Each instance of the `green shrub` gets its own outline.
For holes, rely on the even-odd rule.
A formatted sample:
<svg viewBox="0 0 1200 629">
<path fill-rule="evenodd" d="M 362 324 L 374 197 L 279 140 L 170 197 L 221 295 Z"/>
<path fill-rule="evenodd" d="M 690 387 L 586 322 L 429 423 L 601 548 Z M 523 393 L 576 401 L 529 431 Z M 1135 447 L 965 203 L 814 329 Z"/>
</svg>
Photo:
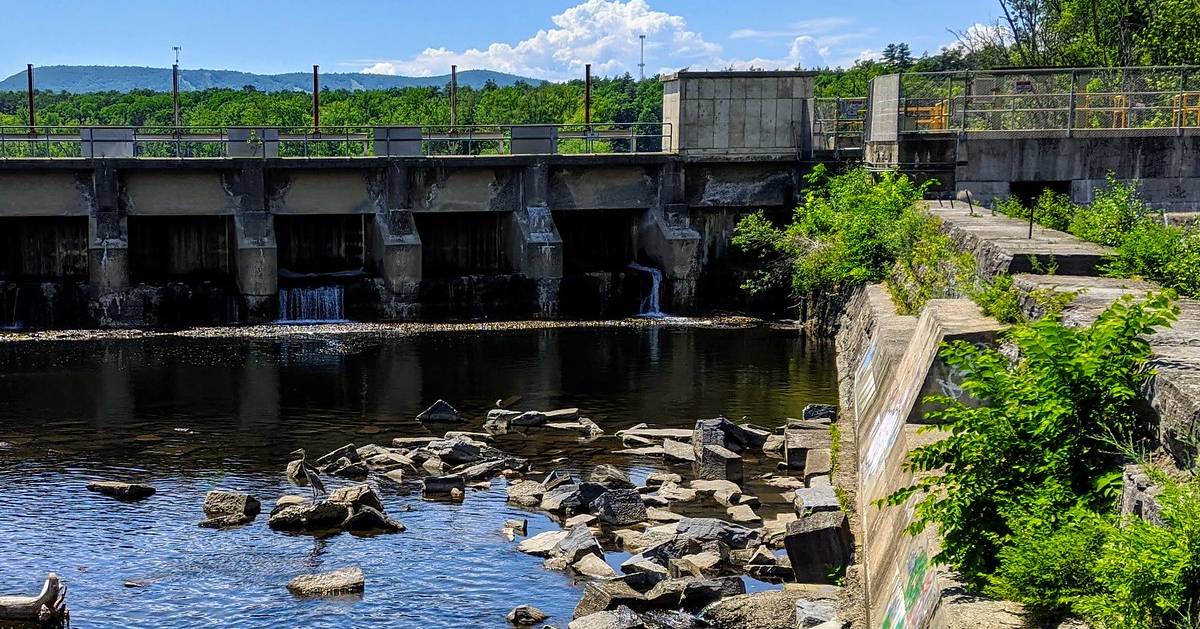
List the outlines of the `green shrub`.
<svg viewBox="0 0 1200 629">
<path fill-rule="evenodd" d="M 971 297 L 980 307 L 983 313 L 994 318 L 1001 323 L 1010 324 L 1024 322 L 1026 318 L 1021 307 L 1021 295 L 1011 275 L 1000 275 L 990 281 L 981 282 L 980 286 L 972 292 Z"/>
<path fill-rule="evenodd" d="M 1011 520 L 1035 511 L 1050 519 L 1079 504 L 1090 505 L 1103 498 L 1095 483 L 1113 467 L 1114 457 L 1099 438 L 1106 435 L 1125 443 L 1139 435 L 1138 388 L 1150 374 L 1145 367 L 1150 348 L 1143 336 L 1174 321 L 1178 310 L 1164 293 L 1137 302 L 1127 297 L 1111 305 L 1090 327 L 1070 329 L 1052 318 L 1011 327 L 1004 336 L 1020 357 L 1015 361 L 997 349 L 960 341 L 946 345 L 940 355 L 950 368 L 963 375 L 962 390 L 975 400 L 987 400 L 982 406 L 949 397 L 931 398 L 943 407 L 926 415 L 937 425 L 929 427 L 949 434 L 942 440 L 913 449 L 907 465 L 919 475 L 915 483 L 892 494 L 884 501 L 896 506 L 921 493 L 909 531 L 915 533 L 936 524 L 944 541 L 937 560 L 960 570 L 968 584 L 981 588 L 998 565 L 998 553 L 1013 542 Z"/>
<path fill-rule="evenodd" d="M 1156 220 L 1148 218 L 1143 220 L 1132 228 L 1117 248 L 1117 255 L 1103 268 L 1106 274 L 1118 277 L 1140 277 L 1156 281 L 1187 296 L 1200 296 L 1200 229 L 1194 226 L 1186 227 L 1167 226 Z"/>
<path fill-rule="evenodd" d="M 1072 234 L 1089 241 L 1109 246 L 1119 246 L 1130 231 L 1148 217 L 1154 214 L 1154 210 L 1141 199 L 1139 183 L 1122 184 L 1113 174 L 1109 173 L 1104 187 L 1098 191 L 1092 203 L 1078 208 L 1070 222 L 1069 230 Z"/>
<path fill-rule="evenodd" d="M 1042 191 L 1036 199 L 1032 207 L 1035 222 L 1048 228 L 1067 232 L 1079 207 L 1070 201 L 1070 197 L 1047 188 Z M 1006 215 L 1021 219 L 1028 220 L 1030 209 L 1026 207 L 1016 197 L 1009 197 L 996 203 L 995 209 Z"/>
</svg>

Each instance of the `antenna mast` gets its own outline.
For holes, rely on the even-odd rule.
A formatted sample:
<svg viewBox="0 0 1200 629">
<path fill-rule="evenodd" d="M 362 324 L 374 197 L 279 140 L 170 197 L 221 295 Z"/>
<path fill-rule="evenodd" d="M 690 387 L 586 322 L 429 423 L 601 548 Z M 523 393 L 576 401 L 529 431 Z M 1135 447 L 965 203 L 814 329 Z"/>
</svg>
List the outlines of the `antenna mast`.
<svg viewBox="0 0 1200 629">
<path fill-rule="evenodd" d="M 640 61 L 638 65 L 640 73 L 640 81 L 645 79 L 644 67 L 645 69 L 644 56 L 644 52 L 645 34 L 639 35 L 640 43 Z"/>
</svg>

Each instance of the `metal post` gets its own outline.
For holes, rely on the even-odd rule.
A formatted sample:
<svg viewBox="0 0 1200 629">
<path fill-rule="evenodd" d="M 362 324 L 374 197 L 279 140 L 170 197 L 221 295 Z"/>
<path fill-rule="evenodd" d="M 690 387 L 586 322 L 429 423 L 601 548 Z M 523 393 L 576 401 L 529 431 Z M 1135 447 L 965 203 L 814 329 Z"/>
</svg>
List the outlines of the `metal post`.
<svg viewBox="0 0 1200 629">
<path fill-rule="evenodd" d="M 1180 82 L 1178 96 L 1179 101 L 1178 108 L 1177 135 L 1182 136 L 1186 113 L 1185 104 L 1186 85 L 1187 69 L 1180 69 Z M 1200 111 L 1197 115 L 1200 116 Z"/>
<path fill-rule="evenodd" d="M 177 131 L 180 126 L 180 115 L 179 92 L 179 68 L 178 63 L 173 65 L 172 72 L 173 123 Z"/>
<path fill-rule="evenodd" d="M 1072 70 L 1070 74 L 1070 88 L 1068 108 L 1067 133 L 1067 137 L 1072 137 L 1076 125 L 1077 91 L 1077 72 Z"/>
<path fill-rule="evenodd" d="M 837 97 L 835 100 L 835 109 L 833 119 L 833 145 L 832 149 L 834 153 L 835 162 L 838 158 L 839 154 L 840 115 L 840 108 L 841 98 Z"/>
<path fill-rule="evenodd" d="M 585 66 L 584 106 L 585 126 L 585 151 L 590 152 L 591 144 L 591 64 L 587 63 Z"/>
<path fill-rule="evenodd" d="M 313 80 L 312 103 L 313 128 L 315 134 L 320 134 L 320 98 L 319 75 L 319 65 L 313 64 Z"/>
<path fill-rule="evenodd" d="M 457 66 L 452 64 L 451 69 L 450 106 L 450 117 L 451 133 L 455 130 L 457 126 Z"/>
<path fill-rule="evenodd" d="M 27 64 L 27 99 L 28 115 L 29 131 L 30 135 L 36 134 L 36 111 L 34 99 L 34 85 L 33 64 Z"/>
</svg>

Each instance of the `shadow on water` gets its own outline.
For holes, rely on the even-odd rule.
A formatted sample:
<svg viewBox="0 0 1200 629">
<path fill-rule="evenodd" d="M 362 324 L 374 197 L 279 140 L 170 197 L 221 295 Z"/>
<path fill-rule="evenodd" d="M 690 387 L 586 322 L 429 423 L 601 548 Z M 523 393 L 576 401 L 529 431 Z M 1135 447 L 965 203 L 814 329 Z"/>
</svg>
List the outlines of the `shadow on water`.
<svg viewBox="0 0 1200 629">
<path fill-rule="evenodd" d="M 805 342 L 794 330 L 647 327 L 444 333 L 397 337 L 319 335 L 271 339 L 159 337 L 129 340 L 31 342 L 0 345 L 0 508 L 0 586 L 9 594 L 33 588 L 53 569 L 69 584 L 73 617 L 79 626 L 339 626 L 502 627 L 506 611 L 521 603 L 537 605 L 564 627 L 580 594 L 567 575 L 542 569 L 540 559 L 520 553 L 498 532 L 505 518 L 529 517 L 530 535 L 557 527 L 549 518 L 507 506 L 502 479 L 485 490 L 471 490 L 462 503 L 424 501 L 413 488 L 375 479 L 388 512 L 408 526 L 406 533 L 374 537 L 287 535 L 267 529 L 264 514 L 248 526 L 225 531 L 199 529 L 203 493 L 217 487 L 250 491 L 269 509 L 278 495 L 308 491 L 291 485 L 282 474 L 289 452 L 301 446 L 316 454 L 344 444 L 389 443 L 393 437 L 431 434 L 412 417 L 436 398 L 447 399 L 472 419 L 454 429 L 475 430 L 497 399 L 520 395 L 519 408 L 579 407 L 610 434 L 639 422 L 689 428 L 697 418 L 722 414 L 776 427 L 808 403 L 834 401 L 836 384 L 832 347 Z M 621 441 L 608 436 L 587 444 L 571 436 L 533 432 L 497 437 L 498 448 L 531 459 L 539 472 L 560 465 L 578 471 L 600 462 L 615 463 L 642 479 L 662 461 L 613 455 Z M 292 597 L 283 587 L 294 575 L 360 564 L 368 578 L 362 598 L 307 600 Z M 82 490 L 94 478 L 134 479 L 153 483 L 159 493 L 137 504 L 111 501 Z M 764 510 L 789 508 L 775 489 L 750 483 L 748 489 L 763 498 Z M 770 470 L 775 461 L 749 457 L 747 473 Z"/>
</svg>

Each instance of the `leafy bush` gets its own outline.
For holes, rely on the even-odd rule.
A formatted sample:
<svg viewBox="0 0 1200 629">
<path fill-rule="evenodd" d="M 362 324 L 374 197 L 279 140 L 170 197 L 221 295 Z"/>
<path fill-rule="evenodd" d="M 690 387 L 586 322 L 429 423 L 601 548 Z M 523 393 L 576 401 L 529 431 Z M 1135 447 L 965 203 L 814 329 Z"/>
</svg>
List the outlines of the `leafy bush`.
<svg viewBox="0 0 1200 629">
<path fill-rule="evenodd" d="M 736 247 L 758 258 L 759 268 L 744 287 L 753 292 L 786 283 L 797 296 L 885 279 L 896 260 L 912 252 L 931 219 L 915 205 L 923 196 L 924 186 L 915 184 L 904 175 L 888 172 L 877 177 L 862 167 L 839 175 L 832 175 L 820 164 L 806 178 L 810 187 L 790 224 L 782 228 L 772 225 L 760 211 L 743 218 L 737 226 L 733 240 Z"/>
<path fill-rule="evenodd" d="M 1108 246 L 1119 246 L 1127 234 L 1154 212 L 1152 208 L 1143 201 L 1140 195 L 1140 188 L 1137 183 L 1123 184 L 1110 172 L 1106 181 L 1106 186 L 1098 191 L 1093 202 L 1078 209 L 1070 222 L 1069 231 L 1073 234 L 1086 240 Z"/>
<path fill-rule="evenodd" d="M 1138 436 L 1138 388 L 1150 374 L 1145 365 L 1150 348 L 1143 336 L 1174 322 L 1178 310 L 1164 293 L 1137 302 L 1127 297 L 1113 304 L 1086 328 L 1068 328 L 1053 318 L 1011 327 L 1004 338 L 1016 348 L 1019 357 L 1015 362 L 997 349 L 961 342 L 949 343 L 940 354 L 949 367 L 963 374 L 962 388 L 972 399 L 988 401 L 981 406 L 945 396 L 931 398 L 943 408 L 926 415 L 937 424 L 929 429 L 947 431 L 947 438 L 912 450 L 907 466 L 921 475 L 915 483 L 892 494 L 884 501 L 897 506 L 920 493 L 910 531 L 916 534 L 930 524 L 938 526 L 944 543 L 937 559 L 958 569 L 969 584 L 981 588 L 999 565 L 998 553 L 1014 541 L 1013 519 L 1036 512 L 1051 521 L 1076 505 L 1092 506 L 1104 496 L 1096 490 L 1097 481 L 1113 468 L 1114 458 L 1099 439 L 1105 435 L 1127 442 Z"/>
<path fill-rule="evenodd" d="M 1073 203 L 1067 195 L 1055 192 L 1045 188 L 1037 198 L 1032 208 L 1035 222 L 1049 228 L 1061 231 L 1067 231 L 1079 207 Z M 995 209 L 1000 212 L 1013 217 L 1028 220 L 1030 215 L 1030 208 L 1026 208 L 1016 197 L 1010 197 L 997 202 Z"/>
<path fill-rule="evenodd" d="M 1019 290 L 1015 285 L 1011 275 L 1001 275 L 988 282 L 983 282 L 972 294 L 973 300 L 978 304 L 985 315 L 995 318 L 999 322 L 1009 324 L 1022 322 L 1026 319 L 1020 303 L 1021 295 Z"/>
<path fill-rule="evenodd" d="M 1187 296 L 1200 296 L 1200 229 L 1194 226 L 1184 227 L 1166 226 L 1153 219 L 1144 219 L 1132 228 L 1117 248 L 1117 254 L 1104 269 L 1107 274 L 1120 277 L 1141 277 L 1157 281 Z"/>
</svg>

